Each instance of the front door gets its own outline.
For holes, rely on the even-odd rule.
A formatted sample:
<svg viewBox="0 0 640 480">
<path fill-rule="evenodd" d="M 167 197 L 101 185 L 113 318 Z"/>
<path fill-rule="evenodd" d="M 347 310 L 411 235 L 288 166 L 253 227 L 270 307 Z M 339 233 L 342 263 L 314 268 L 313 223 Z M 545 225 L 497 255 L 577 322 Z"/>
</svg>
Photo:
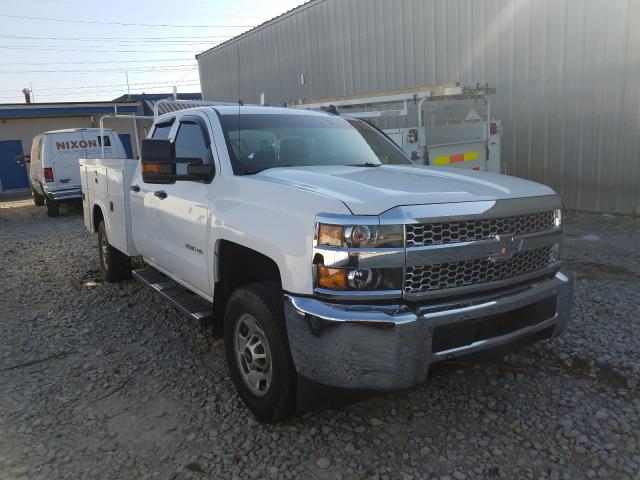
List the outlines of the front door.
<svg viewBox="0 0 640 480">
<path fill-rule="evenodd" d="M 142 177 L 140 162 L 138 162 L 129 193 L 134 244 L 138 252 L 148 261 L 154 265 L 160 266 L 162 252 L 159 238 L 162 234 L 157 222 L 156 202 L 157 198 L 154 194 L 157 190 L 161 190 L 165 185 L 146 183 Z M 174 119 L 170 119 L 164 122 L 155 125 L 151 138 L 167 140 L 173 127 Z"/>
<path fill-rule="evenodd" d="M 0 181 L 1 191 L 25 189 L 29 189 L 29 182 L 25 166 L 17 163 L 16 156 L 23 153 L 22 144 L 21 140 L 9 140 L 7 141 L 0 141 Z"/>
<path fill-rule="evenodd" d="M 173 275 L 206 297 L 212 297 L 213 290 L 209 277 L 214 258 L 213 246 L 209 237 L 210 228 L 209 199 L 213 187 L 211 183 L 192 181 L 177 181 L 172 184 L 154 186 L 156 191 L 162 191 L 161 196 L 155 196 L 158 235 L 155 240 L 158 253 L 157 265 Z M 187 158 L 206 163 L 213 163 L 213 156 L 209 137 L 206 117 L 191 114 L 180 117 L 174 136 L 176 158 Z M 176 165 L 176 174 L 186 174 L 186 163 Z"/>
</svg>

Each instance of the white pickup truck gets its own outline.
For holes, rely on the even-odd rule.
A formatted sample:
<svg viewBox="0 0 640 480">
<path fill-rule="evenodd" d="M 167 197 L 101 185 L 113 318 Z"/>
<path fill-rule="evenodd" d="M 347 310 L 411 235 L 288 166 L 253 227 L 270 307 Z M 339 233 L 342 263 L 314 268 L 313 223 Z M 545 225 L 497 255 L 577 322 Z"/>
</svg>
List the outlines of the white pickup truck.
<svg viewBox="0 0 640 480">
<path fill-rule="evenodd" d="M 432 363 L 559 335 L 566 328 L 573 283 L 560 271 L 561 201 L 551 188 L 525 180 L 486 172 L 416 166 L 386 136 L 363 120 L 319 112 L 252 106 L 209 106 L 182 110 L 158 117 L 143 144 L 141 161 L 81 159 L 85 225 L 99 237 L 100 268 L 107 282 L 130 278 L 132 257 L 141 256 L 147 266 L 132 273 L 192 318 L 223 336 L 229 369 L 240 396 L 259 420 L 282 421 L 295 410 L 299 381 L 350 389 L 392 390 L 410 387 L 424 381 Z"/>
</svg>

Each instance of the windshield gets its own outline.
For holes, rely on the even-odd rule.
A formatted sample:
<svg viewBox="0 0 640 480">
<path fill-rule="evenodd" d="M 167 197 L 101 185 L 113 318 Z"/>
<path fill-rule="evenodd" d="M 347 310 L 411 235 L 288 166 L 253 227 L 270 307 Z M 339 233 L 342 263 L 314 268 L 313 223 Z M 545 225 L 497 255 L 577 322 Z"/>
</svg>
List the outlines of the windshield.
<svg viewBox="0 0 640 480">
<path fill-rule="evenodd" d="M 253 174 L 272 167 L 347 165 L 374 167 L 386 164 L 411 164 L 408 158 L 394 144 L 365 122 L 355 119 L 347 119 L 336 116 L 324 116 L 292 114 L 247 114 L 235 115 L 231 114 L 220 117 L 234 172 L 237 175 Z"/>
</svg>

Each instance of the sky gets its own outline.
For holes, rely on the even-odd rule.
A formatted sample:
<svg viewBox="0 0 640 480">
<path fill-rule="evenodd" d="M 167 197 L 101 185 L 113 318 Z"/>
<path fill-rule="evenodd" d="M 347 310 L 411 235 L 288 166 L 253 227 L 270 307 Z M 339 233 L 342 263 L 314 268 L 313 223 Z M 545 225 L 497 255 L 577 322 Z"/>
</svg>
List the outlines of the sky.
<svg viewBox="0 0 640 480">
<path fill-rule="evenodd" d="M 0 103 L 24 103 L 23 88 L 32 88 L 34 102 L 79 101 L 98 101 L 111 100 L 127 93 L 127 75 L 130 93 L 170 93 L 175 84 L 179 92 L 200 92 L 196 55 L 300 4 L 305 0 L 154 0 L 3 0 L 0 4 Z"/>
</svg>

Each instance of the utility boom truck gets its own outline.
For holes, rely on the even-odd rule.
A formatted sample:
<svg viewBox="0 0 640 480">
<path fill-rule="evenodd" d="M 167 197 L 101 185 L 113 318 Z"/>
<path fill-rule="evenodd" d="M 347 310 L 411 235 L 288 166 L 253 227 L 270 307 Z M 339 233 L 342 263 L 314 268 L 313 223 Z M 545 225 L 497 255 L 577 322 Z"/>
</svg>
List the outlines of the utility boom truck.
<svg viewBox="0 0 640 480">
<path fill-rule="evenodd" d="M 321 112 L 267 107 L 216 105 L 185 109 L 159 116 L 142 144 L 140 161 L 121 159 L 81 159 L 85 227 L 98 234 L 100 271 L 107 281 L 126 280 L 132 274 L 190 317 L 224 338 L 227 362 L 239 395 L 259 419 L 272 422 L 286 419 L 296 407 L 299 384 L 308 382 L 347 389 L 387 390 L 408 388 L 426 380 L 430 365 L 461 356 L 556 336 L 565 329 L 570 309 L 571 280 L 560 271 L 560 248 L 563 237 L 559 197 L 548 186 L 493 173 L 414 165 L 404 152 L 374 127 L 360 119 Z M 146 267 L 131 272 L 131 257 L 142 257 Z"/>
<path fill-rule="evenodd" d="M 504 171 L 500 156 L 502 123 L 492 118 L 489 98 L 496 90 L 487 86 L 464 86 L 457 82 L 442 84 L 417 86 L 411 88 L 373 92 L 355 95 L 288 102 L 291 108 L 311 110 L 331 110 L 373 122 L 379 127 L 417 164 L 436 166 L 447 166 L 499 173 Z M 408 126 L 400 128 L 388 128 L 389 122 L 401 122 Z"/>
</svg>

